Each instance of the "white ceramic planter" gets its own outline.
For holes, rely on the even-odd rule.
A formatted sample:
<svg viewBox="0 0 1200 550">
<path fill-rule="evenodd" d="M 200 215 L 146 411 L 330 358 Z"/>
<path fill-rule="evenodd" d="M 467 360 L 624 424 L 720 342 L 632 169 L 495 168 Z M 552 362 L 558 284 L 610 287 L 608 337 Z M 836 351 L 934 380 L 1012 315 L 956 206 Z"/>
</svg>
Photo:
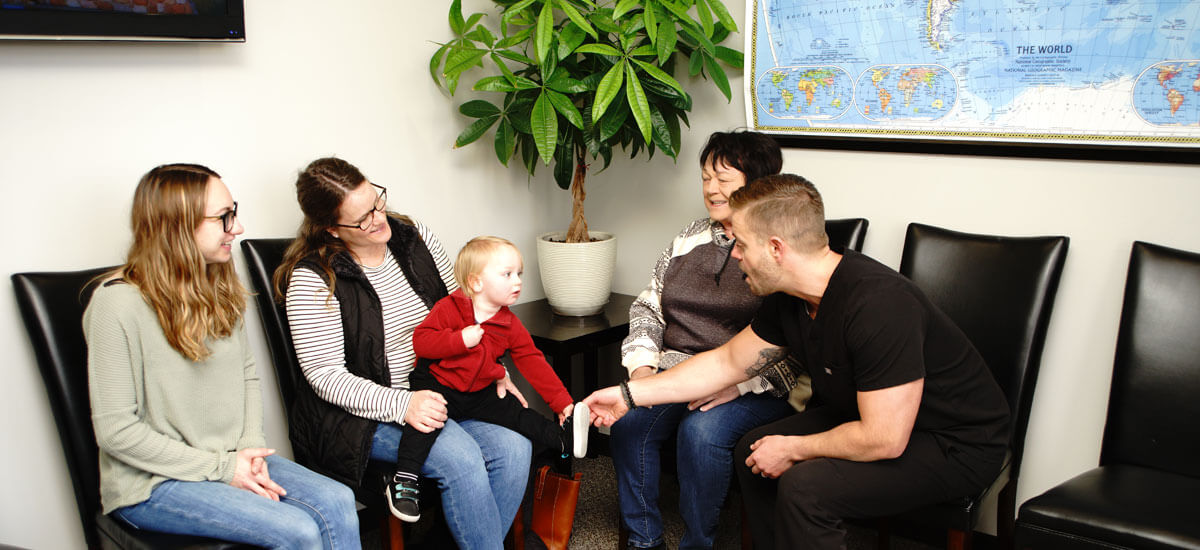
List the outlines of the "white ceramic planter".
<svg viewBox="0 0 1200 550">
<path fill-rule="evenodd" d="M 569 243 L 561 242 L 565 237 L 565 232 L 552 232 L 538 236 L 537 249 L 541 282 L 552 310 L 557 314 L 571 316 L 587 316 L 599 313 L 607 302 L 610 294 L 613 274 L 615 266 L 617 240 L 611 233 L 592 231 L 588 234 L 594 241 L 586 243 Z"/>
</svg>

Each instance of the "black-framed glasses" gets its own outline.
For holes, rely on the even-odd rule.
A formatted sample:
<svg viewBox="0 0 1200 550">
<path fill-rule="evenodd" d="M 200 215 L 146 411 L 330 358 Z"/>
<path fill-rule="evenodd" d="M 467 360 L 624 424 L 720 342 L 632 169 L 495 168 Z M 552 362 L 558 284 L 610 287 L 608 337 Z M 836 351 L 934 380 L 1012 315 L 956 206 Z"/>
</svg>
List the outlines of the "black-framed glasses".
<svg viewBox="0 0 1200 550">
<path fill-rule="evenodd" d="M 226 232 L 231 232 L 234 227 L 237 216 L 238 203 L 235 200 L 231 209 L 219 215 L 213 216 L 203 216 L 204 219 L 212 219 L 221 221 L 223 230 Z"/>
<path fill-rule="evenodd" d="M 339 227 L 356 228 L 366 232 L 369 229 L 375 212 L 385 212 L 387 201 L 387 188 L 371 183 L 369 184 L 378 189 L 379 193 L 372 209 L 358 219 L 356 223 L 352 224 L 343 224 L 339 223 L 333 224 Z"/>
</svg>

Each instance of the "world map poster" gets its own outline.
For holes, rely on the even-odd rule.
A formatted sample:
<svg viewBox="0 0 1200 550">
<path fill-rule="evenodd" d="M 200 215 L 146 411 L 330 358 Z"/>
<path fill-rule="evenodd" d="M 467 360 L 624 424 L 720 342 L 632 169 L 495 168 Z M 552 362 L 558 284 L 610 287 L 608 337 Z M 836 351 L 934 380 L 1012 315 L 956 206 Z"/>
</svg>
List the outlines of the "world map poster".
<svg viewBox="0 0 1200 550">
<path fill-rule="evenodd" d="M 750 0 L 747 5 L 747 113 L 749 126 L 765 132 L 808 136 L 1095 145 L 1168 146 L 1190 155 L 1200 151 L 1200 0 Z"/>
</svg>

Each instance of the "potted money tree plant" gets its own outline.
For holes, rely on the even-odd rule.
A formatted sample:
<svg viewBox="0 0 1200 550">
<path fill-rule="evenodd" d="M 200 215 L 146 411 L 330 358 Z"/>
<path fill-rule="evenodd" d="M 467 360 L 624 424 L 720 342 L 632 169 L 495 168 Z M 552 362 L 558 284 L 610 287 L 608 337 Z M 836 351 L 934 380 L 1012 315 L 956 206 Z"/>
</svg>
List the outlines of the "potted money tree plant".
<svg viewBox="0 0 1200 550">
<path fill-rule="evenodd" d="M 600 312 L 609 295 L 617 242 L 612 234 L 589 230 L 584 214 L 585 182 L 592 165 L 600 160 L 599 172 L 610 165 L 615 151 L 633 158 L 643 151 L 651 158 L 657 151 L 675 159 L 680 148 L 681 124 L 686 125 L 694 102 L 682 83 L 699 76 L 712 82 L 729 100 L 733 94 L 724 67 L 742 68 L 743 53 L 720 45 L 738 26 L 720 0 L 494 0 L 496 11 L 463 14 L 460 0 L 453 0 L 448 13 L 452 39 L 440 44 L 429 63 L 433 79 L 453 97 L 463 78 L 469 78 L 476 97 L 459 105 L 467 126 L 456 138 L 455 147 L 466 146 L 490 134 L 496 157 L 506 167 L 515 159 L 532 177 L 540 164 L 550 168 L 559 187 L 573 194 L 572 219 L 567 231 L 548 233 L 538 238 L 539 263 L 543 285 L 553 310 L 564 315 L 588 315 Z"/>
</svg>

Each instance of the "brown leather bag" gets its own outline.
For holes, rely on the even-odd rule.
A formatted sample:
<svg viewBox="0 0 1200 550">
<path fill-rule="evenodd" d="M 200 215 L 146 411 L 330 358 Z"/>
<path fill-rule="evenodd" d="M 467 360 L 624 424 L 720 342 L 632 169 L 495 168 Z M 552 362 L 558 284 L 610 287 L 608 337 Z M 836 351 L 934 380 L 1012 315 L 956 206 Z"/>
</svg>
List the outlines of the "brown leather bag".
<svg viewBox="0 0 1200 550">
<path fill-rule="evenodd" d="M 531 528 L 542 540 L 549 550 L 566 550 L 570 538 L 579 494 L 582 473 L 575 473 L 573 478 L 550 471 L 550 466 L 542 466 L 538 472 L 534 489 Z"/>
</svg>

